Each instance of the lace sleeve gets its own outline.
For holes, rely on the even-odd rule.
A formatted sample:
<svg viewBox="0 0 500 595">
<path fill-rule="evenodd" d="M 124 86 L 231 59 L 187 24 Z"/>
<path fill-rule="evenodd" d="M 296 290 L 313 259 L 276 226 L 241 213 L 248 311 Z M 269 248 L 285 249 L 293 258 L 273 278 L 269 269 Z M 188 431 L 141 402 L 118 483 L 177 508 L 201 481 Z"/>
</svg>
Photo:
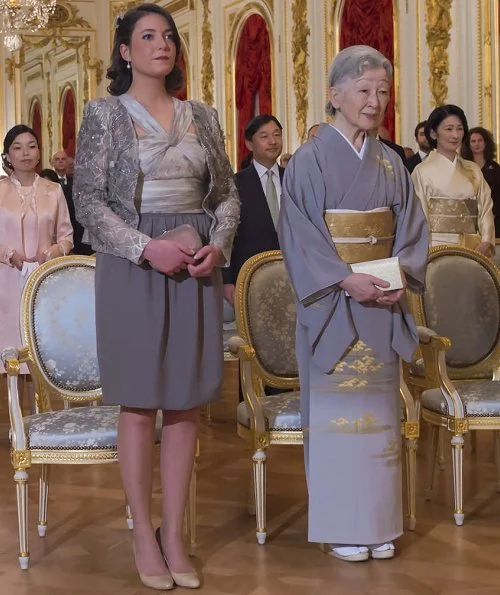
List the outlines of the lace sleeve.
<svg viewBox="0 0 500 595">
<path fill-rule="evenodd" d="M 217 111 L 209 107 L 210 126 L 212 133 L 216 156 L 215 160 L 218 171 L 215 178 L 217 182 L 215 189 L 220 201 L 214 212 L 217 222 L 212 235 L 212 243 L 221 249 L 227 263 L 229 263 L 233 241 L 239 223 L 240 209 L 240 204 L 238 192 L 235 184 L 233 171 L 227 155 L 225 151 L 224 136 L 219 123 Z"/>
<path fill-rule="evenodd" d="M 78 137 L 74 174 L 73 195 L 77 220 L 105 246 L 108 253 L 125 258 L 135 263 L 139 263 L 144 249 L 150 238 L 128 224 L 107 205 L 108 191 L 109 169 L 113 161 L 113 149 L 112 124 L 104 102 L 95 101 L 88 104 L 85 108 L 83 120 Z"/>
</svg>

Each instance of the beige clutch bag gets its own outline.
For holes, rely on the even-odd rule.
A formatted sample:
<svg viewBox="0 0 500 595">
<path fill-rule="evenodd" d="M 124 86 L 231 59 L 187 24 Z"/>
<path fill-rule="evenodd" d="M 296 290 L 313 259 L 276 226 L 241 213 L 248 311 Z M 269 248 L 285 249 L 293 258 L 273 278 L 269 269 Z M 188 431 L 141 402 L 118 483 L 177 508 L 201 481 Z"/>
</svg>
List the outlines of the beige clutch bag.
<svg viewBox="0 0 500 595">
<path fill-rule="evenodd" d="M 390 257 L 390 258 L 354 263 L 350 265 L 353 273 L 360 273 L 372 275 L 390 283 L 390 286 L 386 288 L 379 288 L 383 291 L 391 291 L 401 289 L 404 287 L 402 274 L 398 257 Z"/>
<path fill-rule="evenodd" d="M 202 240 L 199 234 L 195 228 L 188 224 L 184 224 L 162 234 L 155 239 L 157 239 L 174 241 L 180 244 L 188 250 L 192 254 L 196 254 L 203 246 Z"/>
</svg>

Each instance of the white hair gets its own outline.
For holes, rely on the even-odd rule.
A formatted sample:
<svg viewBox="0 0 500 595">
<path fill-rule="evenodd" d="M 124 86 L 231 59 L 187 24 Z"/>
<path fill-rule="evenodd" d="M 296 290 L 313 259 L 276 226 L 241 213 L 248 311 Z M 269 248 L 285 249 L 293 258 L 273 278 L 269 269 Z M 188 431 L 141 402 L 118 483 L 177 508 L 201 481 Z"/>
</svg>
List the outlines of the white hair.
<svg viewBox="0 0 500 595">
<path fill-rule="evenodd" d="M 329 70 L 328 79 L 328 87 L 338 87 L 346 78 L 353 79 L 358 78 L 367 70 L 373 70 L 382 68 L 386 71 L 389 81 L 392 81 L 393 75 L 393 68 L 389 60 L 379 51 L 369 46 L 363 45 L 355 45 L 344 49 L 337 54 Z M 329 100 L 326 106 L 327 114 L 333 116 L 335 113 L 335 109 Z"/>
</svg>

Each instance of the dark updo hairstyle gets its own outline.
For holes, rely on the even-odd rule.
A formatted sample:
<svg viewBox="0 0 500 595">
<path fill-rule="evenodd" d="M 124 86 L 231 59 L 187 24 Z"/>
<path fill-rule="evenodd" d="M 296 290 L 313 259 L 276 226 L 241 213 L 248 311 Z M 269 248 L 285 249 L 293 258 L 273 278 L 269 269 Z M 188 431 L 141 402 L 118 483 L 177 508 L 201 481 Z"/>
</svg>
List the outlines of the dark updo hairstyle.
<svg viewBox="0 0 500 595">
<path fill-rule="evenodd" d="M 8 131 L 4 139 L 3 151 L 2 156 L 2 162 L 5 167 L 11 170 L 13 169 L 12 165 L 9 161 L 7 155 L 10 148 L 18 136 L 25 133 L 28 133 L 34 137 L 36 141 L 38 147 L 40 147 L 39 139 L 33 129 L 24 124 L 20 124 L 15 126 Z"/>
<path fill-rule="evenodd" d="M 425 135 L 431 148 L 435 149 L 437 146 L 437 140 L 432 138 L 430 133 L 432 131 L 436 132 L 443 120 L 450 116 L 455 116 L 459 118 L 464 128 L 464 139 L 468 133 L 468 123 L 464 111 L 458 106 L 451 104 L 441 106 L 436 107 L 431 113 L 425 125 Z"/>
<path fill-rule="evenodd" d="M 59 183 L 59 178 L 57 174 L 54 170 L 49 168 L 41 169 L 40 174 L 39 174 L 41 178 L 44 178 L 56 183 Z"/>
<path fill-rule="evenodd" d="M 488 130 L 482 127 L 475 127 L 470 129 L 461 149 L 461 155 L 464 159 L 473 161 L 473 154 L 470 145 L 470 141 L 472 134 L 476 133 L 481 135 L 485 143 L 484 158 L 486 163 L 494 160 L 496 156 L 496 148 L 492 133 Z"/>
<path fill-rule="evenodd" d="M 110 66 L 107 71 L 107 78 L 111 80 L 107 90 L 113 96 L 121 95 L 127 92 L 132 82 L 132 70 L 127 67 L 127 62 L 121 57 L 120 48 L 122 44 L 130 47 L 132 34 L 138 21 L 148 14 L 156 14 L 164 18 L 171 29 L 176 49 L 176 56 L 173 69 L 165 78 L 165 88 L 170 94 L 182 89 L 184 85 L 184 75 L 178 64 L 180 55 L 180 37 L 174 21 L 171 14 L 158 5 L 147 3 L 128 10 L 123 17 L 117 17 Z"/>
</svg>

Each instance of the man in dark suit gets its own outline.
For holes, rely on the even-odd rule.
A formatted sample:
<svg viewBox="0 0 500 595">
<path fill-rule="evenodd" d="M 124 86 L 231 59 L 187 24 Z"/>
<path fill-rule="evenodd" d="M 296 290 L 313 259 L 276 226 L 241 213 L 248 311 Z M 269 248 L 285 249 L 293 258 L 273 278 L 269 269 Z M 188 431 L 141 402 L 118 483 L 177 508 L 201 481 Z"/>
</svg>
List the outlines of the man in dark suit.
<svg viewBox="0 0 500 595">
<path fill-rule="evenodd" d="M 408 168 L 405 152 L 403 147 L 389 140 L 389 134 L 388 130 L 384 126 L 380 126 L 376 131 L 376 138 L 381 142 L 395 151 L 400 157 L 404 165 Z"/>
<path fill-rule="evenodd" d="M 279 249 L 279 245 L 276 229 L 279 212 L 279 205 L 284 169 L 278 166 L 277 159 L 282 151 L 282 125 L 273 115 L 258 115 L 250 121 L 245 129 L 245 142 L 248 149 L 253 152 L 253 163 L 236 174 L 236 183 L 241 202 L 240 224 L 236 234 L 232 251 L 230 267 L 223 270 L 224 288 L 224 296 L 232 305 L 234 301 L 234 287 L 240 270 L 246 260 L 263 251 Z"/>
<path fill-rule="evenodd" d="M 84 229 L 76 219 L 75 213 L 75 209 L 72 197 L 73 176 L 68 174 L 68 170 L 70 163 L 70 159 L 64 150 L 59 150 L 53 155 L 51 163 L 53 168 L 57 174 L 65 196 L 74 233 L 73 237 L 74 245 L 73 254 L 89 255 L 93 253 L 91 247 L 82 243 Z"/>
<path fill-rule="evenodd" d="M 425 129 L 426 121 L 418 123 L 415 129 L 415 138 L 419 148 L 418 152 L 407 160 L 407 166 L 411 174 L 416 166 L 420 164 L 428 155 L 431 150 L 429 143 L 425 134 Z"/>
</svg>

